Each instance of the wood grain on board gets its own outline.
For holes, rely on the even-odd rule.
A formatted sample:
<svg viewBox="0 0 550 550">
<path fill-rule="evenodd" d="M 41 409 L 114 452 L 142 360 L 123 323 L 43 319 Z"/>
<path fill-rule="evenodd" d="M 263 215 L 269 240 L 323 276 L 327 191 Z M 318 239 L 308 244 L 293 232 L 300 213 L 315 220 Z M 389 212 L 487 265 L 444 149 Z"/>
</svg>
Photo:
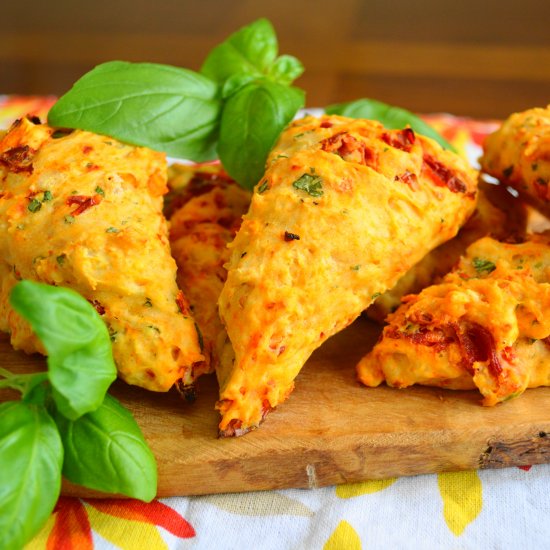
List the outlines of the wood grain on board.
<svg viewBox="0 0 550 550">
<path fill-rule="evenodd" d="M 478 393 L 417 387 L 401 390 L 386 387 L 366 388 L 356 383 L 354 365 L 376 340 L 379 329 L 368 321 L 361 319 L 325 343 L 310 359 L 296 380 L 296 387 L 290 398 L 267 417 L 261 428 L 238 439 L 217 439 L 218 416 L 214 408 L 218 388 L 213 376 L 199 379 L 197 401 L 193 404 L 184 403 L 176 391 L 158 395 L 117 381 L 110 390 L 132 411 L 157 459 L 159 471 L 159 496 L 190 495 L 288 488 L 305 488 L 405 475 L 480 468 L 492 468 L 550 462 L 550 387 L 529 390 L 519 398 L 492 408 L 481 407 Z M 12 351 L 6 335 L 0 337 L 0 364 L 14 371 L 27 372 L 44 366 L 44 359 Z M 64 494 L 87 496 L 97 494 L 65 483 Z M 0 393 L 0 400 L 15 396 L 5 391 Z"/>
</svg>

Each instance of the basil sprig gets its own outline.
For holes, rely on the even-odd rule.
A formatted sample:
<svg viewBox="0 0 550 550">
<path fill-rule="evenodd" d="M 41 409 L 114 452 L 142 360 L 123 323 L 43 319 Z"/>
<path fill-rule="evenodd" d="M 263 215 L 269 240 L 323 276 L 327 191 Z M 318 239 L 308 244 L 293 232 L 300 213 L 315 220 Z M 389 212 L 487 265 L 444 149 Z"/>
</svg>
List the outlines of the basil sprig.
<svg viewBox="0 0 550 550">
<path fill-rule="evenodd" d="M 293 118 L 298 109 L 303 106 L 304 94 L 298 89 L 265 79 L 247 84 L 228 99 L 223 111 L 218 150 L 220 159 L 224 167 L 232 166 L 231 176 L 247 188 L 253 188 L 265 171 L 265 159 L 282 131 Z"/>
<path fill-rule="evenodd" d="M 277 38 L 271 23 L 265 19 L 260 19 L 236 32 L 209 53 L 199 73 L 185 69 L 150 63 L 109 62 L 98 66 L 81 78 L 50 110 L 47 120 L 51 126 L 83 129 L 110 136 L 126 142 L 162 151 L 174 157 L 203 161 L 219 157 L 228 173 L 244 187 L 251 189 L 263 175 L 268 154 L 280 133 L 304 104 L 304 92 L 289 85 L 303 72 L 303 66 L 296 58 L 287 55 L 279 56 Z"/>
<path fill-rule="evenodd" d="M 99 65 L 79 79 L 73 86 L 51 109 L 48 115 L 49 124 L 56 127 L 77 128 L 107 135 L 135 145 L 146 146 L 173 156 L 199 161 L 212 160 L 215 156 L 215 146 L 221 107 L 216 83 L 202 75 L 186 69 L 151 63 L 134 63 L 115 61 Z"/>
<path fill-rule="evenodd" d="M 0 367 L 0 388 L 12 388 L 22 393 L 21 401 L 4 402 L 0 406 L 0 549 L 20 548 L 35 535 L 52 512 L 60 492 L 62 474 L 72 482 L 94 489 L 121 494 L 149 501 L 156 495 L 157 475 L 155 459 L 133 417 L 119 402 L 105 393 L 116 376 L 108 330 L 96 311 L 83 297 L 71 290 L 22 280 L 13 289 L 9 299 L 12 307 L 27 320 L 48 351 L 47 372 L 18 375 Z"/>
<path fill-rule="evenodd" d="M 402 108 L 389 105 L 373 99 L 364 98 L 350 102 L 331 105 L 325 109 L 325 113 L 344 116 L 352 118 L 359 118 L 379 121 L 385 127 L 389 129 L 401 129 L 409 126 L 417 133 L 428 137 L 435 140 L 444 148 L 456 152 L 456 149 L 450 144 L 434 129 L 417 116 L 410 112 Z"/>
</svg>

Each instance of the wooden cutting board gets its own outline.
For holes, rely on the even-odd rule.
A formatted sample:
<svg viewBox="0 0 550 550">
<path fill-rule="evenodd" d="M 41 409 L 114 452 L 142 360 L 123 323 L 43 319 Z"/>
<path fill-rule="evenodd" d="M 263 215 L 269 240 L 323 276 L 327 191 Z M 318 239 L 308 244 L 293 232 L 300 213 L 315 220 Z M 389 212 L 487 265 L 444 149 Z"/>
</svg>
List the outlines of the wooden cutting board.
<svg viewBox="0 0 550 550">
<path fill-rule="evenodd" d="M 305 488 L 405 475 L 479 468 L 492 468 L 550 462 L 550 388 L 529 389 L 522 397 L 491 408 L 481 407 L 479 393 L 416 387 L 400 391 L 386 387 L 366 388 L 356 383 L 354 367 L 356 361 L 372 346 L 380 329 L 364 319 L 359 319 L 350 327 L 330 340 L 312 356 L 296 380 L 296 388 L 288 400 L 268 416 L 261 428 L 238 439 L 217 439 L 218 414 L 213 409 L 218 389 L 214 377 L 203 377 L 198 384 L 198 397 L 194 405 L 183 402 L 178 393 L 154 394 L 116 381 L 111 391 L 133 412 L 157 458 L 159 471 L 159 496 L 188 495 L 288 488 Z M 6 336 L 0 337 L 0 365 L 15 371 L 24 372 L 43 367 L 45 360 L 12 351 Z M 96 494 L 66 483 L 63 490 L 66 495 L 88 496 Z M 0 400 L 14 395 L 0 391 Z"/>
</svg>

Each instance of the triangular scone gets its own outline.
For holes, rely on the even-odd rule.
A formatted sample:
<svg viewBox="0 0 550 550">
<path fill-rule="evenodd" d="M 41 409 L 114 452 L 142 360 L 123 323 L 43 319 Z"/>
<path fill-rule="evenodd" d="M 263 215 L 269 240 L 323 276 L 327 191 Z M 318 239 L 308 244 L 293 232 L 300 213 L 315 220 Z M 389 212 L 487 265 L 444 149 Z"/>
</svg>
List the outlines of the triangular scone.
<svg viewBox="0 0 550 550">
<path fill-rule="evenodd" d="M 431 249 L 452 237 L 473 211 L 476 193 L 476 173 L 459 157 L 409 129 L 389 131 L 376 122 L 332 116 L 317 118 L 309 116 L 292 124 L 283 134 L 268 158 L 266 174 L 256 186 L 250 208 L 232 245 L 227 280 L 219 300 L 220 313 L 235 353 L 234 364 L 225 365 L 218 406 L 222 416 L 219 432 L 223 435 L 239 435 L 257 426 L 266 413 L 287 398 L 293 387 L 293 380 L 312 352 L 328 338 L 350 324 L 378 295 L 394 285 L 398 278 Z"/>
<path fill-rule="evenodd" d="M 0 143 L 0 254 L 3 275 L 0 302 L 1 328 L 10 332 L 13 346 L 28 352 L 43 351 L 27 324 L 8 306 L 8 294 L 18 278 L 29 279 L 72 288 L 88 299 L 102 316 L 110 330 L 115 361 L 121 378 L 130 383 L 157 391 L 166 391 L 178 380 L 184 385 L 192 383 L 192 365 L 203 359 L 193 321 L 183 294 L 176 285 L 176 265 L 170 254 L 167 225 L 162 213 L 162 196 L 166 191 L 166 162 L 163 155 L 144 148 L 131 147 L 109 138 L 82 131 L 63 133 L 27 118 L 15 123 Z"/>
<path fill-rule="evenodd" d="M 178 266 L 177 282 L 187 297 L 193 314 L 202 336 L 205 362 L 195 368 L 195 376 L 215 370 L 219 365 L 219 357 L 227 338 L 226 331 L 219 318 L 217 302 L 227 275 L 224 265 L 229 259 L 228 243 L 232 241 L 249 206 L 251 193 L 240 187 L 225 174 L 221 165 L 172 165 L 169 171 L 169 184 L 173 189 L 171 204 L 170 239 L 172 254 Z"/>
<path fill-rule="evenodd" d="M 453 389 L 472 389 L 477 387 L 484 397 L 483 405 L 492 405 L 520 394 L 527 388 L 550 384 L 550 245 L 550 234 L 529 236 L 522 244 L 501 243 L 487 236 L 471 245 L 455 270 L 446 276 L 440 284 L 426 288 L 418 295 L 410 295 L 396 312 L 390 316 L 382 337 L 369 354 L 357 366 L 359 379 L 368 386 L 375 386 L 384 381 L 389 385 L 401 388 L 414 384 L 430 385 Z"/>
<path fill-rule="evenodd" d="M 382 323 L 388 315 L 399 307 L 403 296 L 420 292 L 424 288 L 437 282 L 455 266 L 470 244 L 485 236 L 492 236 L 498 239 L 516 238 L 525 234 L 528 214 L 525 204 L 508 192 L 504 186 L 490 184 L 479 181 L 478 198 L 475 211 L 456 236 L 430 252 L 401 277 L 395 286 L 377 298 L 367 311 L 368 317 Z"/>
<path fill-rule="evenodd" d="M 508 119 L 504 121 L 500 128 L 486 138 L 483 145 L 484 153 L 480 161 L 483 171 L 498 179 L 504 184 L 512 186 L 525 198 L 547 216 L 550 216 L 550 105 L 545 108 L 535 108 L 510 115 Z"/>
</svg>

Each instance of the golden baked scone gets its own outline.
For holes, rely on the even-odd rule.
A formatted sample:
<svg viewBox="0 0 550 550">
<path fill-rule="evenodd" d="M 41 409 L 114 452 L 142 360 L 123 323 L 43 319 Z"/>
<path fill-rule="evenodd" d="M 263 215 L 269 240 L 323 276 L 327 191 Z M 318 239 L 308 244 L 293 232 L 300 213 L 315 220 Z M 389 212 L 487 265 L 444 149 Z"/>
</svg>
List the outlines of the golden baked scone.
<svg viewBox="0 0 550 550">
<path fill-rule="evenodd" d="M 370 318 L 380 323 L 386 319 L 387 315 L 399 307 L 403 296 L 417 293 L 427 286 L 436 282 L 453 268 L 469 245 L 484 236 L 492 236 L 500 240 L 523 236 L 526 230 L 527 216 L 526 205 L 508 192 L 504 186 L 489 184 L 479 180 L 478 199 L 475 211 L 455 237 L 430 252 L 401 277 L 395 286 L 376 299 L 366 312 Z"/>
<path fill-rule="evenodd" d="M 93 304 L 110 329 L 115 361 L 121 378 L 130 383 L 155 391 L 167 391 L 175 382 L 192 383 L 192 364 L 203 360 L 195 327 L 184 296 L 176 284 L 176 265 L 170 254 L 167 225 L 162 213 L 162 197 L 166 190 L 166 163 L 164 155 L 146 149 L 125 145 L 115 140 L 83 131 L 60 132 L 27 119 L 22 119 L 13 125 L 0 144 L 0 261 L 2 276 L 0 299 L 0 329 L 10 331 L 13 347 L 29 352 L 44 351 L 26 323 L 9 306 L 8 295 L 16 281 L 22 278 L 73 288 Z"/>
<path fill-rule="evenodd" d="M 214 370 L 219 364 L 219 356 L 226 340 L 226 332 L 219 318 L 217 302 L 227 275 L 224 265 L 229 259 L 228 243 L 232 241 L 249 206 L 251 193 L 238 186 L 223 170 L 220 164 L 191 166 L 185 165 L 172 165 L 169 170 L 169 186 L 173 189 L 171 202 L 170 239 L 172 254 L 178 266 L 177 282 L 190 302 L 190 307 L 202 337 L 205 362 L 195 367 L 195 376 Z"/>
<path fill-rule="evenodd" d="M 550 384 L 550 317 L 548 313 L 550 306 L 550 233 L 528 236 L 522 244 L 501 243 L 489 237 L 481 239 L 470 246 L 457 267 L 443 279 L 442 283 L 426 288 L 418 295 L 407 295 L 402 306 L 389 317 L 381 339 L 357 366 L 359 380 L 368 386 L 376 386 L 385 381 L 388 385 L 400 388 L 418 384 L 454 389 L 479 389 L 484 398 L 483 405 L 492 405 L 521 394 L 526 388 Z"/>
<path fill-rule="evenodd" d="M 503 183 L 514 188 L 534 205 L 548 216 L 550 212 L 550 106 L 543 108 L 535 108 L 522 112 L 512 114 L 501 126 L 497 131 L 487 137 L 483 145 L 484 152 L 480 162 L 483 171 L 498 179 Z"/>
<path fill-rule="evenodd" d="M 313 117 L 309 116 L 290 124 L 270 154 L 265 175 L 256 186 L 249 210 L 232 244 L 227 279 L 219 299 L 220 316 L 226 327 L 235 355 L 223 357 L 219 407 L 221 416 L 220 435 L 240 435 L 258 426 L 265 414 L 287 398 L 292 390 L 294 379 L 312 352 L 328 338 L 350 324 L 378 295 L 394 285 L 401 275 L 434 247 L 454 236 L 473 210 L 475 203 L 477 176 L 463 159 L 409 129 L 389 131 L 376 122 L 333 116 Z"/>
</svg>

